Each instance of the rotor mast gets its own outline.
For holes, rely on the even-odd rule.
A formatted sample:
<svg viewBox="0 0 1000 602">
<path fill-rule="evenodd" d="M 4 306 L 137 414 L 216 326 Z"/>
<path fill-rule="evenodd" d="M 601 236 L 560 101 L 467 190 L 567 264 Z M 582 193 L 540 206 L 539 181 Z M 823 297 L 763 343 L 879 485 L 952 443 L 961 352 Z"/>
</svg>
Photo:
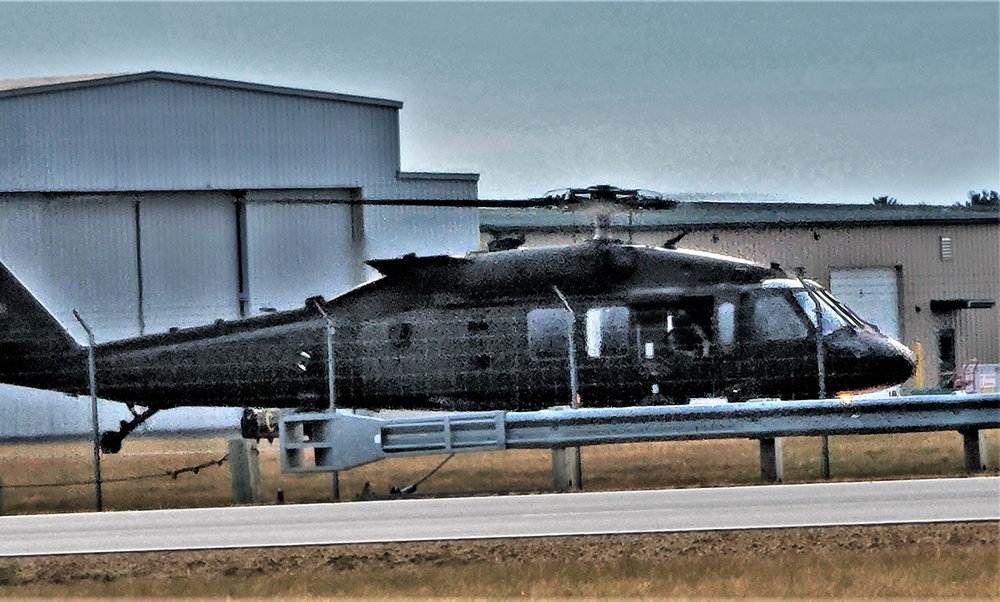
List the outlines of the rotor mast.
<svg viewBox="0 0 1000 602">
<path fill-rule="evenodd" d="M 642 189 L 624 189 L 608 185 L 597 185 L 585 188 L 574 188 L 558 189 L 547 192 L 542 199 L 560 207 L 564 210 L 593 216 L 593 239 L 598 240 L 609 240 L 613 217 L 627 212 L 629 216 L 629 226 L 631 226 L 633 213 L 637 210 L 648 209 L 672 209 L 678 205 L 677 201 L 665 198 L 660 192 Z"/>
</svg>

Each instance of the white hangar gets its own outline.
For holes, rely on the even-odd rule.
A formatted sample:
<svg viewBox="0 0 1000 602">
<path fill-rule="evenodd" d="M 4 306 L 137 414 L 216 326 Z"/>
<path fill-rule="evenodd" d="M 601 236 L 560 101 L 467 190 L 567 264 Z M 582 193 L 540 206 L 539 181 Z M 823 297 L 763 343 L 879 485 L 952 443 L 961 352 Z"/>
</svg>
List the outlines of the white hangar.
<svg viewBox="0 0 1000 602">
<path fill-rule="evenodd" d="M 160 72 L 121 75 L 0 81 L 0 258 L 81 342 L 87 339 L 71 313 L 76 308 L 91 325 L 99 342 L 301 306 L 309 296 L 334 297 L 372 276 L 363 260 L 405 254 L 463 254 L 479 247 L 478 216 L 475 208 L 423 208 L 337 204 L 336 200 L 411 199 L 477 199 L 478 174 L 400 172 L 399 121 L 401 102 Z"/>
</svg>

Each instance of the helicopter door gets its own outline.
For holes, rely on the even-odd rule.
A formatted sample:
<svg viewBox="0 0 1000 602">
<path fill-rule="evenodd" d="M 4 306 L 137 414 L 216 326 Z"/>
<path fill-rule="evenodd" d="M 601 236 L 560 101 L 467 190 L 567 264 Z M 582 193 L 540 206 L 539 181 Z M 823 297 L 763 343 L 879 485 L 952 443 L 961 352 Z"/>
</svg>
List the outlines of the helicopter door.
<svg viewBox="0 0 1000 602">
<path fill-rule="evenodd" d="M 741 338 L 739 367 L 741 395 L 744 399 L 755 397 L 778 397 L 784 399 L 807 398 L 815 394 L 817 378 L 815 347 L 807 319 L 787 289 L 764 289 L 745 294 L 741 315 Z"/>
</svg>

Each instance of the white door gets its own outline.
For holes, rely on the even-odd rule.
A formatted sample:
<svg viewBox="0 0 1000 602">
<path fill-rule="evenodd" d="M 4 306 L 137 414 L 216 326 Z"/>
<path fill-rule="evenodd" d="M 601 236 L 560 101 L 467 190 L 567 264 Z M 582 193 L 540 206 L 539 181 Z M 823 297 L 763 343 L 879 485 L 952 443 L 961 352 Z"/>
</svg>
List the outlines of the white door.
<svg viewBox="0 0 1000 602">
<path fill-rule="evenodd" d="M 851 308 L 865 320 L 877 326 L 882 333 L 897 339 L 900 337 L 898 302 L 898 274 L 894 268 L 850 269 L 832 270 L 830 278 L 830 288 L 833 295 Z"/>
</svg>

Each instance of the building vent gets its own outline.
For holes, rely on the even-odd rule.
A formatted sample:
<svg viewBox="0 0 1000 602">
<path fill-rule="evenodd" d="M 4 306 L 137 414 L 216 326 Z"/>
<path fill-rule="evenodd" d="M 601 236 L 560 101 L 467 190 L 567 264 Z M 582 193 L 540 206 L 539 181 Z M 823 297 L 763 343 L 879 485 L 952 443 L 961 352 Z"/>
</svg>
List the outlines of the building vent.
<svg viewBox="0 0 1000 602">
<path fill-rule="evenodd" d="M 940 237 L 940 255 L 942 261 L 951 261 L 953 256 L 953 243 L 951 237 Z"/>
</svg>

